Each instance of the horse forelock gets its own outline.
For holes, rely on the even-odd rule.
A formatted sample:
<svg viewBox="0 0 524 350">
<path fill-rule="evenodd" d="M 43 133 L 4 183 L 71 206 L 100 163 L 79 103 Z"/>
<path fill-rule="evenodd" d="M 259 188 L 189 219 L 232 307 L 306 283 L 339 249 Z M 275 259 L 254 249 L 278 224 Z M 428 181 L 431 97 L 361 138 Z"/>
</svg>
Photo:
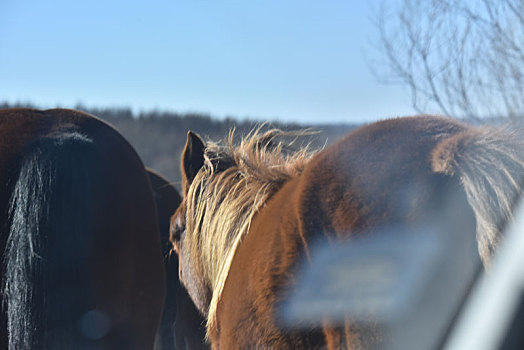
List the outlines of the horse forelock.
<svg viewBox="0 0 524 350">
<path fill-rule="evenodd" d="M 214 324 L 216 309 L 236 250 L 244 235 L 248 232 L 252 218 L 263 205 L 287 180 L 300 174 L 312 154 L 305 146 L 296 151 L 286 150 L 287 145 L 281 141 L 275 142 L 275 137 L 298 136 L 306 134 L 308 132 L 285 132 L 278 130 L 272 130 L 262 133 L 259 127 L 243 138 L 238 146 L 233 146 L 233 132 L 230 132 L 227 146 L 211 143 L 206 146 L 204 166 L 200 169 L 189 187 L 186 199 L 186 232 L 183 243 L 190 259 L 205 281 L 212 288 L 212 297 L 208 314 L 208 329 Z"/>
</svg>

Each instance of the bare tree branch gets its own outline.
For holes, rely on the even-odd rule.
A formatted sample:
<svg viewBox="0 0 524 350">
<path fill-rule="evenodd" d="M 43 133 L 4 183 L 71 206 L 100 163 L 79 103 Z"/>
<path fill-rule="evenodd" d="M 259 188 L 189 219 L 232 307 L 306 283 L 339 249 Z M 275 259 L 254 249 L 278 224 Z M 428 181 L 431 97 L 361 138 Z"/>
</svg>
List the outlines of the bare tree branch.
<svg viewBox="0 0 524 350">
<path fill-rule="evenodd" d="M 524 0 L 474 0 L 466 2 L 462 0 L 403 0 L 400 6 L 392 10 L 383 2 L 376 18 L 380 61 L 372 67 L 382 82 L 406 85 L 410 88 L 413 108 L 422 112 L 437 112 L 458 117 L 478 118 L 488 116 L 524 117 Z"/>
</svg>

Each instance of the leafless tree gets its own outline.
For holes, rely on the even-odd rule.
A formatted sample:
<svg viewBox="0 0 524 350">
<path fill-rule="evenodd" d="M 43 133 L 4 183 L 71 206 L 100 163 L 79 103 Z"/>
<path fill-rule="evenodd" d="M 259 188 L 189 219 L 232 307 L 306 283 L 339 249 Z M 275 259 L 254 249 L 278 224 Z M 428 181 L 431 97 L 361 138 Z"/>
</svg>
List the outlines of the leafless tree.
<svg viewBox="0 0 524 350">
<path fill-rule="evenodd" d="M 451 116 L 475 118 L 490 116 L 524 117 L 524 0 L 403 0 L 397 8 L 388 8 L 384 0 L 375 18 L 378 31 L 379 60 L 371 62 L 375 72 L 384 82 L 405 84 L 410 88 L 413 107 L 420 112 L 437 111 Z"/>
</svg>

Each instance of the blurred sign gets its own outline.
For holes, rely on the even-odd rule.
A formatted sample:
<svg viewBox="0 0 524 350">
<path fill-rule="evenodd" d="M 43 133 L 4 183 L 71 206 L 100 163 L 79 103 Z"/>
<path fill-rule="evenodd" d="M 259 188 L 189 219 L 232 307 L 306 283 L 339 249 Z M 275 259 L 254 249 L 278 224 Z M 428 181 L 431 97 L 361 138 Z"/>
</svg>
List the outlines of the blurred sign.
<svg viewBox="0 0 524 350">
<path fill-rule="evenodd" d="M 361 238 L 355 238 L 346 243 L 335 246 L 326 245 L 313 248 L 310 264 L 305 263 L 299 276 L 297 288 L 282 309 L 282 320 L 284 324 L 291 325 L 318 323 L 325 319 L 343 322 L 345 316 L 350 315 L 352 320 L 359 321 L 376 320 L 391 321 L 400 317 L 418 300 L 435 273 L 435 265 L 445 257 L 443 238 L 434 231 L 426 229 L 407 231 L 390 228 L 386 231 Z"/>
</svg>

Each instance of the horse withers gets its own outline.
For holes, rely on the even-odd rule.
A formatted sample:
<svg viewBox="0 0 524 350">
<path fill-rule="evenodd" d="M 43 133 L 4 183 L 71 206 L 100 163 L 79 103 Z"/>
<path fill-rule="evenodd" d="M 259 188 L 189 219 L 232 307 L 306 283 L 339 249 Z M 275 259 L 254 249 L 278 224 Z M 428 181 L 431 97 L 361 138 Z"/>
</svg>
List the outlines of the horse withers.
<svg viewBox="0 0 524 350">
<path fill-rule="evenodd" d="M 352 132 L 328 148 L 312 155 L 302 149 L 294 153 L 276 139 L 283 134 L 275 130 L 262 134 L 253 133 L 235 147 L 232 141 L 226 147 L 206 142 L 190 131 L 182 157 L 183 202 L 172 218 L 172 241 L 179 258 L 181 280 L 197 306 L 207 318 L 207 333 L 214 349 L 314 349 L 365 348 L 377 346 L 381 339 L 373 330 L 353 324 L 349 314 L 345 325 L 335 325 L 327 321 L 320 327 L 284 329 L 278 325 L 279 305 L 295 286 L 300 265 L 311 261 L 311 246 L 320 242 L 332 244 L 361 237 L 372 237 L 388 227 L 394 227 L 390 234 L 401 231 L 414 231 L 439 221 L 439 213 L 445 212 L 458 218 L 461 231 L 477 242 L 479 256 L 487 266 L 499 243 L 504 223 L 511 219 L 513 206 L 521 192 L 524 173 L 524 140 L 515 130 L 482 126 L 471 126 L 444 117 L 421 116 L 387 120 L 367 125 Z M 453 198 L 452 206 L 447 198 Z"/>
<path fill-rule="evenodd" d="M 143 164 L 131 146 L 117 131 L 101 120 L 81 112 L 61 109 L 41 111 L 29 109 L 0 110 L 0 211 L 3 294 L 3 304 L 0 348 L 23 349 L 152 349 L 164 302 L 165 280 L 155 202 L 149 179 Z"/>
</svg>

